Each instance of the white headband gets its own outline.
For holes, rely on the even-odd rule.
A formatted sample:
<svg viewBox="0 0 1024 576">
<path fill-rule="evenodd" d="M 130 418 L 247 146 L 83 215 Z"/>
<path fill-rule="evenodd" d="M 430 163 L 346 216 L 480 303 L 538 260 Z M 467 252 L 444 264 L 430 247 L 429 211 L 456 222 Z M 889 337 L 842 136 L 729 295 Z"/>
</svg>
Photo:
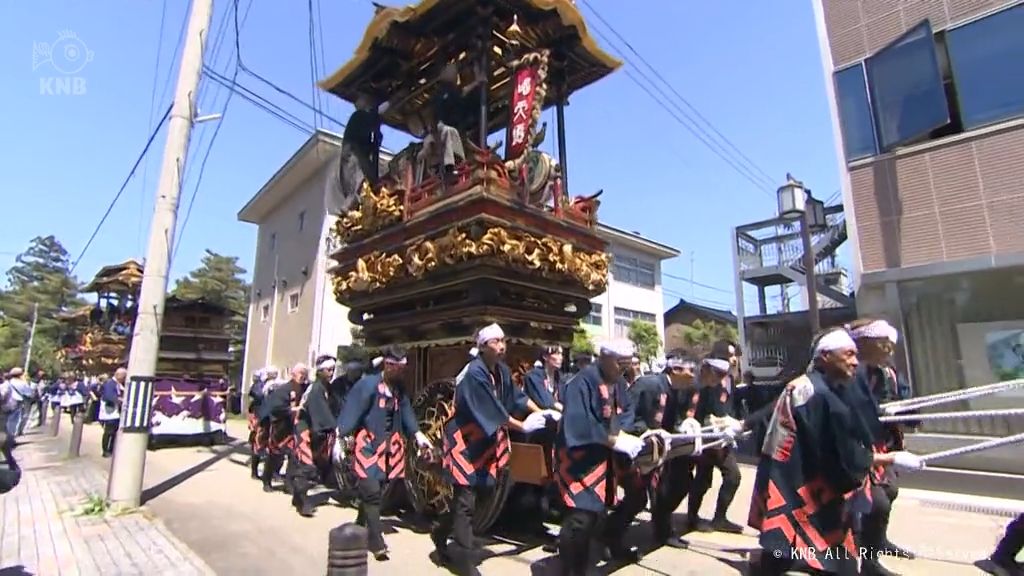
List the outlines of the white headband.
<svg viewBox="0 0 1024 576">
<path fill-rule="evenodd" d="M 600 346 L 599 351 L 600 355 L 605 356 L 616 356 L 622 358 L 632 358 L 634 351 L 634 346 L 630 340 L 620 339 L 604 343 Z"/>
<path fill-rule="evenodd" d="M 729 371 L 730 365 L 728 361 L 726 360 L 714 358 L 709 358 L 702 361 L 707 365 L 716 371 L 725 373 Z"/>
<path fill-rule="evenodd" d="M 882 339 L 889 339 L 894 345 L 898 339 L 898 331 L 885 320 L 877 320 L 852 330 L 849 334 L 855 339 L 865 338 Z"/>
<path fill-rule="evenodd" d="M 482 346 L 488 342 L 494 340 L 503 339 L 505 335 L 499 324 L 493 323 L 479 330 L 477 338 L 477 347 Z"/>
<path fill-rule="evenodd" d="M 814 355 L 816 356 L 824 352 L 828 352 L 848 349 L 856 351 L 857 347 L 853 339 L 846 330 L 839 329 L 828 333 L 819 340 L 814 351 Z"/>
<path fill-rule="evenodd" d="M 317 366 L 317 370 L 333 370 L 336 366 L 336 360 L 332 358 L 328 358 L 320 362 Z"/>
<path fill-rule="evenodd" d="M 384 361 L 383 357 L 376 357 L 372 359 L 371 363 L 374 368 L 376 368 Z"/>
<path fill-rule="evenodd" d="M 470 349 L 468 353 L 470 357 L 475 358 L 479 355 L 479 349 L 476 347 L 474 347 Z"/>
</svg>

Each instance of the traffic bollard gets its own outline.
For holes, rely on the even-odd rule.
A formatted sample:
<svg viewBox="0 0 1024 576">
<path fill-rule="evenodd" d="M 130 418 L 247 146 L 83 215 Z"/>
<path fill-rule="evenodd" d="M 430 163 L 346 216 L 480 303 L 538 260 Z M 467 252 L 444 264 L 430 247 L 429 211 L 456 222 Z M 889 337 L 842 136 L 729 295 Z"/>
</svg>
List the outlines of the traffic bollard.
<svg viewBox="0 0 1024 576">
<path fill-rule="evenodd" d="M 83 414 L 79 413 L 72 418 L 73 426 L 70 438 L 70 442 L 68 454 L 68 458 L 76 458 L 80 456 L 80 452 L 85 418 Z"/>
<path fill-rule="evenodd" d="M 57 437 L 59 434 L 61 415 L 62 415 L 61 408 L 58 406 L 54 407 L 54 411 L 50 425 L 50 435 L 53 437 Z"/>
<path fill-rule="evenodd" d="M 329 542 L 327 576 L 366 576 L 368 572 L 368 541 L 367 532 L 365 528 L 352 523 L 346 523 L 332 529 L 329 534 Z"/>
</svg>

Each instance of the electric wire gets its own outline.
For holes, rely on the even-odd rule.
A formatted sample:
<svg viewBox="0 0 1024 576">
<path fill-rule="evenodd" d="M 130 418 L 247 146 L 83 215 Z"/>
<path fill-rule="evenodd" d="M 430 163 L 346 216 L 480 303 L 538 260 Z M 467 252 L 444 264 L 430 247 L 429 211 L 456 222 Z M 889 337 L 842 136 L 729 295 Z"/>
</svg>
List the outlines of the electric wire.
<svg viewBox="0 0 1024 576">
<path fill-rule="evenodd" d="M 160 122 L 154 129 L 150 135 L 145 145 L 118 191 L 112 200 L 77 258 L 70 267 L 69 274 L 74 272 L 74 271 L 83 258 L 119 199 L 122 195 L 128 184 L 134 176 L 139 166 L 146 156 L 153 142 L 163 126 L 167 122 L 174 105 L 168 107 Z"/>
</svg>

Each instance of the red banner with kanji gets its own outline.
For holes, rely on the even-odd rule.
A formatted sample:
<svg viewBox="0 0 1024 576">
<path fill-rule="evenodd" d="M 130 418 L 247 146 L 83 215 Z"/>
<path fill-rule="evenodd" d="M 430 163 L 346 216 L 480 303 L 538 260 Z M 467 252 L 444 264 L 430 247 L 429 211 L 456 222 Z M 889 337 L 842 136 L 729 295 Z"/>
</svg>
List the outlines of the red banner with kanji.
<svg viewBox="0 0 1024 576">
<path fill-rule="evenodd" d="M 530 130 L 535 102 L 534 101 L 538 80 L 537 68 L 533 66 L 524 66 L 516 70 L 514 77 L 513 91 L 510 106 L 510 121 L 509 142 L 506 159 L 511 160 L 519 157 L 529 144 L 530 136 Z"/>
</svg>

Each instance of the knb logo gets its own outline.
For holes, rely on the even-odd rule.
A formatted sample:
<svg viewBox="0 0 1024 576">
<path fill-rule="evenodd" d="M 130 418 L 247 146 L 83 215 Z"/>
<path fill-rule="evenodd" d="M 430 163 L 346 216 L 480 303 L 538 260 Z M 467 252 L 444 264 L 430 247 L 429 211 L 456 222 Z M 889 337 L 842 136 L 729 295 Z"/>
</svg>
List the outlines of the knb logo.
<svg viewBox="0 0 1024 576">
<path fill-rule="evenodd" d="M 81 39 L 73 32 L 68 30 L 59 32 L 55 41 L 51 43 L 33 43 L 32 59 L 33 71 L 47 64 L 60 75 L 39 77 L 40 95 L 83 95 L 87 92 L 86 79 L 78 74 L 93 60 L 93 53 Z"/>
</svg>

